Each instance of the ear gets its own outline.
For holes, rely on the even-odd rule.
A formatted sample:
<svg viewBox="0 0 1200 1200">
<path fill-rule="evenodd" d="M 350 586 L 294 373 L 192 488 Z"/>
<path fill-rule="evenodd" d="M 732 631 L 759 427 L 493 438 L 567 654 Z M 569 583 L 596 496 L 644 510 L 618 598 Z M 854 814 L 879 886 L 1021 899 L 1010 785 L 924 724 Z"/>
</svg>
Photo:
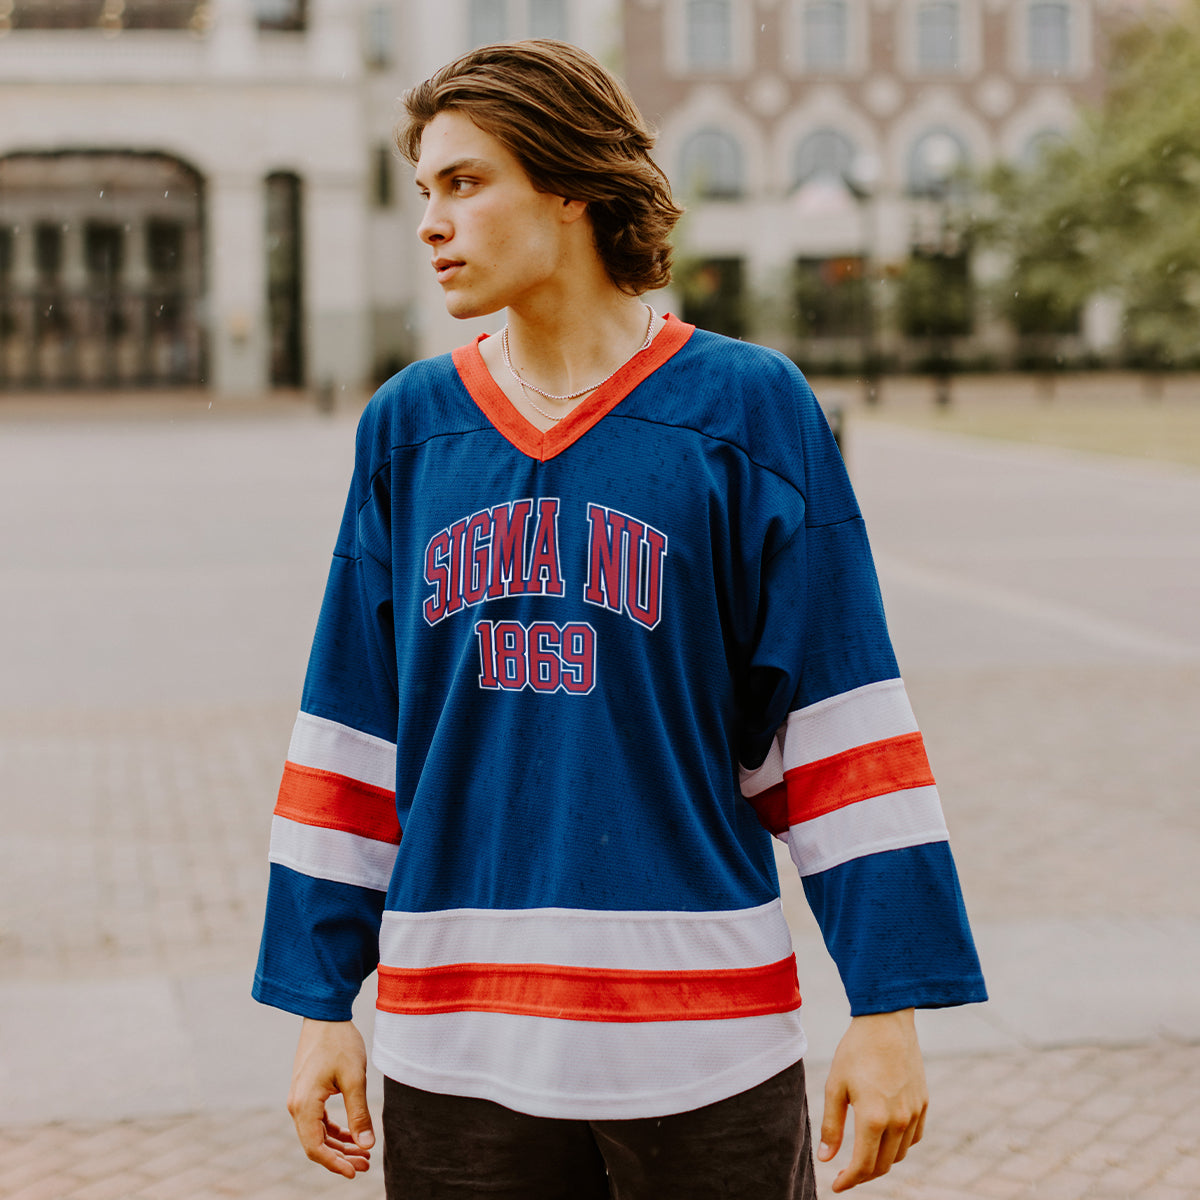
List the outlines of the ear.
<svg viewBox="0 0 1200 1200">
<path fill-rule="evenodd" d="M 583 218 L 587 213 L 588 206 L 587 201 L 562 198 L 561 216 L 564 224 L 574 223 Z"/>
</svg>

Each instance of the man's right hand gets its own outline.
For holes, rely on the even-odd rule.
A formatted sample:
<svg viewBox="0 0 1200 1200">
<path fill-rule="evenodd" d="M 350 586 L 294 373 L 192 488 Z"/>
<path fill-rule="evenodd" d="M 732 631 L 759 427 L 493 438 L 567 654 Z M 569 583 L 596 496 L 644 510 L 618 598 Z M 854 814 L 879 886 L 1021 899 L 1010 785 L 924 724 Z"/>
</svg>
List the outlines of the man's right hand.
<svg viewBox="0 0 1200 1200">
<path fill-rule="evenodd" d="M 366 1096 L 366 1051 L 362 1037 L 352 1022 L 326 1022 L 305 1018 L 298 1045 L 287 1106 L 302 1146 L 308 1158 L 329 1170 L 350 1179 L 369 1168 L 370 1150 L 375 1141 Z M 344 1130 L 329 1120 L 325 1104 L 334 1093 L 342 1096 L 350 1129 Z"/>
</svg>

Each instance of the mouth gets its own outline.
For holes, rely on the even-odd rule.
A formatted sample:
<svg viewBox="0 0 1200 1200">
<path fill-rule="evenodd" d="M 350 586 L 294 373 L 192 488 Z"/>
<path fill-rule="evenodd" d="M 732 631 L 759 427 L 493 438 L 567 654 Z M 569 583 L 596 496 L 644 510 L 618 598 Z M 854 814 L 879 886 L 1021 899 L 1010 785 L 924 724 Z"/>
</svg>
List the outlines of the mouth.
<svg viewBox="0 0 1200 1200">
<path fill-rule="evenodd" d="M 438 282 L 443 283 L 448 282 L 464 265 L 461 260 L 434 259 L 432 264 L 435 271 Z"/>
</svg>

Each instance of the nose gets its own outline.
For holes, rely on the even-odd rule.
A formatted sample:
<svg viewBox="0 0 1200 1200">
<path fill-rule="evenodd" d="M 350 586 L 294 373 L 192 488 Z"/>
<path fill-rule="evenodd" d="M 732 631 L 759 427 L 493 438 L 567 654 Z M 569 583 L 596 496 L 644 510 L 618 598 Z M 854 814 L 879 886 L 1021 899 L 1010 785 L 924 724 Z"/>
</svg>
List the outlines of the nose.
<svg viewBox="0 0 1200 1200">
<path fill-rule="evenodd" d="M 435 197 L 431 196 L 427 202 L 424 212 L 417 231 L 419 239 L 424 243 L 430 245 L 440 244 L 448 239 L 449 235 L 448 223 L 440 211 Z"/>
</svg>

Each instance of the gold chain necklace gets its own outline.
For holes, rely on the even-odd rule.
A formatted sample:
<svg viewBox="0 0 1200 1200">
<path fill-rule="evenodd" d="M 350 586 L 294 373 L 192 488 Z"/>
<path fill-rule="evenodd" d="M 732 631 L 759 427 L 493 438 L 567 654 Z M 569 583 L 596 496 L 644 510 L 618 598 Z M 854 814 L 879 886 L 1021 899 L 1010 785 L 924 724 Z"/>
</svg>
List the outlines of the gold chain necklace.
<svg viewBox="0 0 1200 1200">
<path fill-rule="evenodd" d="M 503 360 L 506 367 L 514 379 L 520 386 L 527 402 L 538 413 L 548 420 L 557 423 L 570 414 L 554 415 L 546 412 L 530 399 L 528 392 L 532 391 L 549 400 L 560 402 L 575 400 L 601 387 L 611 379 L 634 357 L 649 346 L 656 314 L 652 306 L 646 305 L 649 317 L 645 339 L 640 347 L 603 379 L 597 383 L 568 394 L 558 395 L 550 393 L 524 380 L 513 366 L 510 355 L 509 342 L 509 328 L 507 323 L 502 332 L 501 343 Z"/>
</svg>

